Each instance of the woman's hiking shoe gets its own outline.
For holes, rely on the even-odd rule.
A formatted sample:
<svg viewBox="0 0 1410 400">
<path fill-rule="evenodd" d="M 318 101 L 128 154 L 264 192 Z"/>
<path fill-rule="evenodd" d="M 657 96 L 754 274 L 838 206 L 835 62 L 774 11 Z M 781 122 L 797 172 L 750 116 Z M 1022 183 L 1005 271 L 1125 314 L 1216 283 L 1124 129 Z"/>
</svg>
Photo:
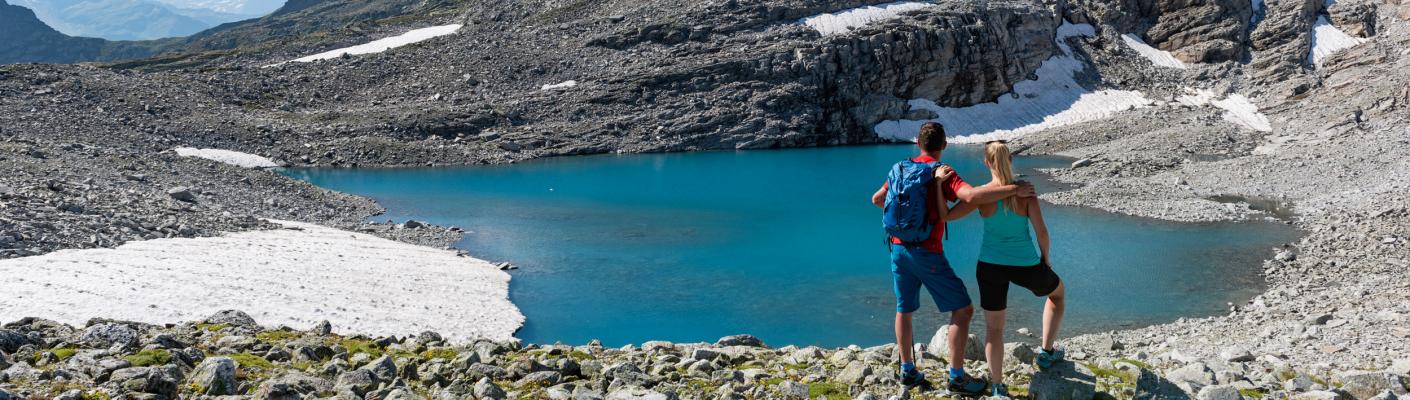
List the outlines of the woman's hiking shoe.
<svg viewBox="0 0 1410 400">
<path fill-rule="evenodd" d="M 1006 384 L 998 383 L 992 385 L 991 396 L 998 398 L 1010 398 L 1009 392 Z"/>
<path fill-rule="evenodd" d="M 1040 370 L 1046 370 L 1064 360 L 1064 352 L 1060 350 L 1051 350 L 1043 349 L 1035 358 L 1035 362 Z"/>
<path fill-rule="evenodd" d="M 948 390 L 955 394 L 970 396 L 983 396 L 989 386 L 987 380 L 980 378 L 976 378 L 968 374 L 964 374 L 959 377 L 950 377 L 948 380 Z"/>
<path fill-rule="evenodd" d="M 927 391 L 930 387 L 929 383 L 925 378 L 925 374 L 917 370 L 905 371 L 898 372 L 898 379 L 904 387 L 919 387 Z"/>
</svg>

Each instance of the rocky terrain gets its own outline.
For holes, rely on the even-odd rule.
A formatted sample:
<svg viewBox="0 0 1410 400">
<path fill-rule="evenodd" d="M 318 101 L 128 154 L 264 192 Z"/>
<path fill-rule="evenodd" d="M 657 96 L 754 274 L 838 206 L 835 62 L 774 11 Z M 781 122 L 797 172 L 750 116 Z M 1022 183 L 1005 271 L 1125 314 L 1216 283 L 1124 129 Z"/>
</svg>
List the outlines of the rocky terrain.
<svg viewBox="0 0 1410 400">
<path fill-rule="evenodd" d="M 158 326 L 97 319 L 80 328 L 35 318 L 12 322 L 0 329 L 0 349 L 10 355 L 0 360 L 0 398 L 211 398 L 234 395 L 258 399 L 339 398 L 398 399 L 823 399 L 946 398 L 946 391 L 904 390 L 890 373 L 895 363 L 895 345 L 866 348 L 771 347 L 749 335 L 726 336 L 714 343 L 679 344 L 659 341 L 608 349 L 595 342 L 577 346 L 488 342 L 450 344 L 433 331 L 409 337 L 339 336 L 326 321 L 307 330 L 262 327 L 240 311 L 224 311 L 202 321 Z M 1034 351 L 1025 344 L 1009 344 L 1007 370 L 1017 393 L 1037 399 L 1159 399 L 1188 398 L 1187 391 L 1202 399 L 1278 398 L 1319 399 L 1392 399 L 1406 395 L 1410 382 L 1410 359 L 1400 360 L 1388 370 L 1331 375 L 1316 367 L 1296 365 L 1274 357 L 1256 357 L 1241 347 L 1223 350 L 1211 366 L 1199 362 L 1181 365 L 1140 356 L 1117 358 L 1073 352 L 1073 360 L 1039 372 L 1032 365 Z M 942 376 L 947 354 L 932 352 L 923 343 L 921 367 L 934 376 Z M 1100 350 L 1122 349 L 1122 342 L 1108 340 Z"/>
<path fill-rule="evenodd" d="M 922 97 L 948 107 L 995 101 L 1054 54 L 1053 33 L 1063 21 L 1094 24 L 1098 35 L 1068 42 L 1089 66 L 1079 81 L 1094 88 L 1138 89 L 1157 102 L 1107 119 L 1046 130 L 1016 141 L 1026 152 L 1070 155 L 1074 167 L 1046 171 L 1073 190 L 1044 194 L 1046 201 L 1191 222 L 1277 217 L 1309 234 L 1267 254 L 1268 291 L 1222 316 L 1074 338 L 1064 343 L 1076 362 L 1052 374 L 1015 364 L 1008 370 L 1033 398 L 1236 398 L 1387 399 L 1405 396 L 1410 352 L 1410 130 L 1410 72 L 1410 3 L 1344 0 L 1328 4 L 1304 0 L 1178 2 L 1174 1 L 950 2 L 832 36 L 796 23 L 800 18 L 878 2 L 847 0 L 821 2 L 728 0 L 713 2 L 368 2 L 308 1 L 247 28 L 256 38 L 245 44 L 204 37 L 217 50 L 105 65 L 12 65 L 0 72 L 0 259 L 40 254 L 66 248 L 111 247 L 127 241 L 266 228 L 265 218 L 306 221 L 442 247 L 457 233 L 423 224 L 365 224 L 364 218 L 381 210 L 369 200 L 319 189 L 266 171 L 177 156 L 169 150 L 181 146 L 227 149 L 263 155 L 289 166 L 403 166 L 499 163 L 578 154 L 770 148 L 876 143 L 871 127 L 879 120 L 930 117 L 904 101 Z M 650 343 L 628 348 L 440 342 L 434 334 L 411 338 L 351 338 L 258 326 L 241 318 L 163 327 L 102 320 L 77 328 L 31 320 L 8 323 L 0 334 L 0 389 L 16 398 L 190 397 L 231 393 L 270 397 L 672 398 L 905 397 L 888 377 L 893 349 L 770 349 L 742 337 L 714 345 Z M 432 24 L 465 23 L 460 32 L 380 54 L 305 63 L 283 61 Z M 1250 96 L 1272 125 L 1266 132 L 1231 124 L 1220 109 L 1180 103 L 1193 90 Z M 1319 16 L 1367 43 L 1337 53 L 1318 67 L 1309 62 L 1312 28 Z M 1121 34 L 1131 34 L 1189 64 L 1187 69 L 1158 68 L 1122 44 Z M 922 366 L 935 369 L 944 355 L 931 355 Z M 1028 357 L 1016 344 L 1011 359 Z"/>
</svg>

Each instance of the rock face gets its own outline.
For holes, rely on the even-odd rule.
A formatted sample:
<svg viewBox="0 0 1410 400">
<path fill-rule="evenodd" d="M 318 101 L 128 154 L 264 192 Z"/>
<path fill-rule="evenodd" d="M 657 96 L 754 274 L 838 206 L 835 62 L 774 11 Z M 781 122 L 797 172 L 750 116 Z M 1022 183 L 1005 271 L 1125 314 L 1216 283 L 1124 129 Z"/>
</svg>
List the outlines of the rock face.
<svg viewBox="0 0 1410 400">
<path fill-rule="evenodd" d="M 1207 0 L 1195 1 L 1173 0 L 1130 0 L 1116 1 L 1094 0 L 1075 0 L 1065 8 L 1068 20 L 1115 28 L 1120 33 L 1136 33 L 1152 46 L 1170 52 L 1183 62 L 1217 62 L 1238 60 L 1245 54 L 1252 9 L 1249 1 L 1237 0 Z"/>
<path fill-rule="evenodd" d="M 1310 31 L 1322 2 L 1314 0 L 1280 0 L 1265 2 L 1266 15 L 1251 34 L 1252 60 L 1248 68 L 1252 71 L 1251 75 L 1256 79 L 1266 82 L 1284 81 L 1297 75 L 1306 69 L 1306 57 L 1311 48 Z"/>
</svg>

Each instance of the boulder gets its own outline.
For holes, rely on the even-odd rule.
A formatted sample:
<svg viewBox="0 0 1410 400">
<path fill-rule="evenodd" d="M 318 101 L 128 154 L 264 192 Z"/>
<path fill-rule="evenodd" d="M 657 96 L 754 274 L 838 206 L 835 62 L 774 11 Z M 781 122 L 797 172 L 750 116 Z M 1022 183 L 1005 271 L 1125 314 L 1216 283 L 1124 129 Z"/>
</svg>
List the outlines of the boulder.
<svg viewBox="0 0 1410 400">
<path fill-rule="evenodd" d="M 1215 374 L 1203 363 L 1195 362 L 1168 372 L 1166 378 L 1185 389 L 1186 393 L 1198 393 L 1203 386 L 1213 385 L 1215 382 Z"/>
<path fill-rule="evenodd" d="M 483 399 L 503 399 L 507 396 L 506 392 L 487 378 L 482 378 L 474 385 L 473 392 L 476 398 Z"/>
<path fill-rule="evenodd" d="M 107 322 L 102 322 L 90 326 L 86 328 L 80 338 L 81 342 L 90 347 L 97 348 L 108 348 L 114 346 L 120 346 L 124 348 L 134 347 L 138 344 L 140 337 L 140 333 L 132 327 L 126 324 Z"/>
<path fill-rule="evenodd" d="M 109 381 L 128 391 L 142 393 L 153 394 L 175 399 L 179 384 L 182 380 L 182 373 L 176 366 L 167 365 L 156 367 L 137 367 L 121 369 L 113 372 L 110 377 Z"/>
<path fill-rule="evenodd" d="M 331 390 L 333 386 L 331 382 L 299 372 L 288 372 L 260 383 L 254 394 L 254 400 L 298 400 L 302 398 L 315 396 L 319 393 Z"/>
<path fill-rule="evenodd" d="M 872 375 L 873 371 L 869 365 L 862 361 L 852 361 L 836 375 L 836 381 L 850 385 L 859 385 L 863 383 L 868 376 Z"/>
<path fill-rule="evenodd" d="M 322 320 L 309 331 L 315 335 L 326 336 L 332 334 L 332 327 L 330 322 L 326 320 Z"/>
<path fill-rule="evenodd" d="M 746 334 L 742 334 L 723 337 L 716 341 L 716 345 L 721 346 L 737 346 L 760 347 L 766 347 L 763 341 L 754 336 Z"/>
<path fill-rule="evenodd" d="M 235 374 L 238 364 L 233 360 L 227 357 L 212 357 L 204 360 L 196 367 L 191 378 L 190 383 L 199 393 L 214 396 L 239 394 Z"/>
<path fill-rule="evenodd" d="M 170 198 L 180 201 L 187 202 L 196 202 L 197 199 L 191 188 L 184 186 L 179 186 L 168 189 L 167 193 Z"/>
<path fill-rule="evenodd" d="M 390 355 L 384 355 L 359 368 L 361 370 L 365 370 L 373 373 L 380 382 L 389 382 L 393 380 L 397 377 L 397 367 Z"/>
<path fill-rule="evenodd" d="M 207 324 L 226 324 L 234 326 L 238 326 L 258 329 L 259 327 L 255 320 L 247 314 L 241 311 L 235 310 L 225 310 L 216 313 L 206 318 L 203 322 Z"/>
<path fill-rule="evenodd" d="M 1096 394 L 1094 373 L 1083 366 L 1068 361 L 1054 366 L 1045 371 L 1039 372 L 1033 375 L 1029 385 L 1029 390 L 1033 400 L 1091 400 Z"/>
<path fill-rule="evenodd" d="M 1405 390 L 1406 384 L 1399 375 L 1381 372 L 1364 372 L 1343 375 L 1339 380 L 1342 384 L 1341 389 L 1357 399 L 1368 399 L 1388 390 Z"/>
<path fill-rule="evenodd" d="M 676 395 L 668 393 L 662 393 L 639 387 L 629 387 L 612 391 L 606 396 L 606 400 L 676 400 Z"/>
<path fill-rule="evenodd" d="M 807 385 L 791 381 L 783 381 L 777 385 L 780 397 L 784 399 L 807 399 L 809 395 L 809 389 Z"/>
<path fill-rule="evenodd" d="M 1189 399 L 1189 395 L 1181 388 L 1168 380 L 1149 370 L 1142 368 L 1137 372 L 1137 381 L 1135 387 L 1135 392 L 1132 398 L 1134 400 L 1158 400 L 1181 399 Z"/>
<path fill-rule="evenodd" d="M 360 397 L 371 391 L 376 389 L 380 381 L 376 374 L 369 370 L 363 369 L 357 369 L 352 371 L 344 372 L 338 376 L 334 389 L 340 392 L 350 392 Z"/>
<path fill-rule="evenodd" d="M 1238 389 L 1229 385 L 1213 385 L 1201 388 L 1196 397 L 1199 400 L 1244 400 Z"/>
<path fill-rule="evenodd" d="M 926 348 L 927 353 L 949 360 L 948 326 L 943 326 L 938 329 Z M 977 339 L 975 335 L 970 334 L 966 343 L 964 358 L 970 360 L 983 360 L 983 355 L 982 346 Z"/>
</svg>

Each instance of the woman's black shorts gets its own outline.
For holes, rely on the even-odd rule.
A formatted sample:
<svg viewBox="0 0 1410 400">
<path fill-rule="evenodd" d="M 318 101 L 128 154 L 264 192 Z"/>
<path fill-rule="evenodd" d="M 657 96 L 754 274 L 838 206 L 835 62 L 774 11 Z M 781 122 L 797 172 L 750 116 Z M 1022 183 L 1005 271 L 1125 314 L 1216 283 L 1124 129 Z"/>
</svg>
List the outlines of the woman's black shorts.
<svg viewBox="0 0 1410 400">
<path fill-rule="evenodd" d="M 1006 309 L 1009 284 L 1012 283 L 1030 290 L 1036 296 L 1046 296 L 1056 290 L 1061 281 L 1049 265 L 1042 263 L 1032 266 L 1011 266 L 987 263 L 980 260 L 977 266 L 976 272 L 980 295 L 980 304 L 983 309 L 989 311 L 1001 311 Z"/>
</svg>

